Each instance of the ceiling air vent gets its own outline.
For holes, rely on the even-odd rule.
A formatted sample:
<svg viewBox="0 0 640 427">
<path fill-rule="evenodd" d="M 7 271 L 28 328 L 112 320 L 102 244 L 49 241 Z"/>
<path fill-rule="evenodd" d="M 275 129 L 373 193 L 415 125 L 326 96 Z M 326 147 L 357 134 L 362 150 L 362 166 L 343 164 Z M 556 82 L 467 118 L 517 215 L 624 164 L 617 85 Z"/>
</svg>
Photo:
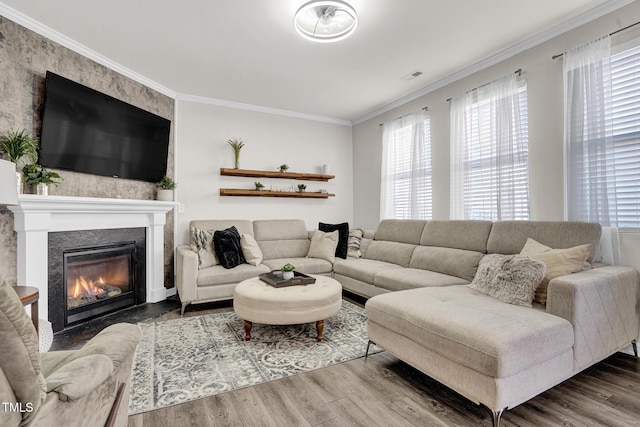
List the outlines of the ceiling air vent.
<svg viewBox="0 0 640 427">
<path fill-rule="evenodd" d="M 417 70 L 414 71 L 403 77 L 402 76 L 402 80 L 409 81 L 423 74 L 421 71 Z"/>
</svg>

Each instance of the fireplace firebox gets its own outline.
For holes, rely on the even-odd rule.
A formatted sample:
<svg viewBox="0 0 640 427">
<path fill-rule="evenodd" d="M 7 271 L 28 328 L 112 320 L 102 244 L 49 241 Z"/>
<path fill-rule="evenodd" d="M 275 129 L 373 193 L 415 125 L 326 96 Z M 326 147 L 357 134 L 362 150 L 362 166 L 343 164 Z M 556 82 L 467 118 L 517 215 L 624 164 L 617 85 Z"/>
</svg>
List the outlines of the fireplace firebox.
<svg viewBox="0 0 640 427">
<path fill-rule="evenodd" d="M 135 273 L 136 251 L 135 242 L 124 242 L 119 244 L 87 248 L 78 248 L 64 251 L 63 280 L 66 286 L 65 326 L 125 307 L 135 305 L 136 281 Z"/>
<path fill-rule="evenodd" d="M 78 325 L 90 319 L 146 302 L 146 228 L 119 228 L 108 229 L 64 231 L 48 233 L 48 317 L 54 332 Z"/>
</svg>

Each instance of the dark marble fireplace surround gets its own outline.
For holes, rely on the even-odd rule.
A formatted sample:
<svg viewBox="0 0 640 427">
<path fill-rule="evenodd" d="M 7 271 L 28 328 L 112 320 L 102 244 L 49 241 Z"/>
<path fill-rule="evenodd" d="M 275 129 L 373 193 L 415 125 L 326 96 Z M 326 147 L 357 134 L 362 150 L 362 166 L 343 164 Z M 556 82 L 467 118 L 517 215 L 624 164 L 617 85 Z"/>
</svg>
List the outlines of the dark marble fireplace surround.
<svg viewBox="0 0 640 427">
<path fill-rule="evenodd" d="M 85 248 L 129 242 L 135 242 L 135 255 L 136 261 L 134 265 L 136 281 L 135 285 L 136 291 L 135 305 L 142 304 L 146 302 L 146 228 L 120 228 L 118 229 L 84 230 L 74 231 L 50 232 L 48 236 L 48 306 L 49 320 L 52 324 L 53 331 L 57 332 L 65 329 L 65 315 L 66 293 L 63 279 L 64 275 L 64 251 L 77 248 Z"/>
</svg>

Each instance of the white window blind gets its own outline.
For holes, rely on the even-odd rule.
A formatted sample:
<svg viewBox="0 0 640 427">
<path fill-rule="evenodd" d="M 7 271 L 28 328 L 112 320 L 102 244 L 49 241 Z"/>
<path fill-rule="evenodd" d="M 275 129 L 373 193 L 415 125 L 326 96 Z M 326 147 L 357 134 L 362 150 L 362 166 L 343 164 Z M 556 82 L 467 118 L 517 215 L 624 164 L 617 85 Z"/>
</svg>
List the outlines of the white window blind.
<svg viewBox="0 0 640 427">
<path fill-rule="evenodd" d="M 609 209 L 615 209 L 615 212 L 610 212 L 610 217 L 617 218 L 617 224 L 611 224 L 623 228 L 640 228 L 640 46 L 611 56 L 611 102 L 607 109 L 613 128 L 614 183 L 616 204 Z"/>
<path fill-rule="evenodd" d="M 567 167 L 567 181 L 568 219 L 599 222 L 607 227 L 640 229 L 640 45 L 617 54 L 598 57 L 588 51 L 598 44 L 608 43 L 608 39 L 602 39 L 568 52 L 576 57 L 565 58 L 565 72 Z M 573 60 L 570 67 L 566 65 L 569 60 Z"/>
<path fill-rule="evenodd" d="M 510 75 L 489 84 L 476 90 L 454 98 L 451 105 L 451 219 L 490 220 L 525 220 L 529 218 L 528 149 L 528 126 L 526 82 Z"/>
<path fill-rule="evenodd" d="M 431 219 L 432 213 L 431 156 L 430 119 L 427 113 L 423 110 L 383 124 L 383 138 L 381 196 L 381 219 Z"/>
</svg>

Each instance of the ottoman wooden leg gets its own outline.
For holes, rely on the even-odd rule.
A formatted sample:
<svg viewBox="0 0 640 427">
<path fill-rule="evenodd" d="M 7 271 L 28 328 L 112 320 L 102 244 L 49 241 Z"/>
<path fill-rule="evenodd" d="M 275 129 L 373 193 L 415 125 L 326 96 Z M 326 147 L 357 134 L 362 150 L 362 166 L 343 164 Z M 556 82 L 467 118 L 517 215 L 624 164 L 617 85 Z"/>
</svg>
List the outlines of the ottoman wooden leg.
<svg viewBox="0 0 640 427">
<path fill-rule="evenodd" d="M 244 322 L 245 336 L 245 340 L 250 340 L 251 336 L 252 322 L 245 320 Z"/>
<path fill-rule="evenodd" d="M 324 322 L 324 320 L 320 320 L 316 322 L 317 334 L 317 340 L 318 342 L 322 340 L 323 336 Z"/>
</svg>

